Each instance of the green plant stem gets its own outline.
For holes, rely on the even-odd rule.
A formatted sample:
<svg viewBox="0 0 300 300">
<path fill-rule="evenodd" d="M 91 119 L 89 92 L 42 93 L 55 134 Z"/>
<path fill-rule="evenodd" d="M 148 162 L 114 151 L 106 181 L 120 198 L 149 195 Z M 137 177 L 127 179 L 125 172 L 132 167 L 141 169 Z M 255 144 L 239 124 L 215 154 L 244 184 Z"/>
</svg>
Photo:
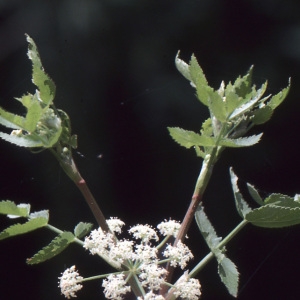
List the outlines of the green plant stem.
<svg viewBox="0 0 300 300">
<path fill-rule="evenodd" d="M 222 249 L 229 241 L 239 233 L 241 229 L 243 229 L 248 222 L 247 220 L 243 220 L 219 243 L 217 247 L 218 249 Z M 214 258 L 214 256 L 213 252 L 209 252 L 193 269 L 189 274 L 189 278 L 195 277 L 207 264 L 209 262 Z M 167 300 L 173 300 L 177 298 L 174 295 L 174 290 L 176 289 L 172 288 L 169 292 L 165 298 Z"/>
<path fill-rule="evenodd" d="M 62 234 L 63 232 L 63 231 L 49 224 L 47 224 L 46 227 L 47 228 L 52 231 L 58 234 Z M 84 242 L 79 239 L 75 237 L 74 239 L 74 243 L 75 242 L 80 245 L 83 246 Z"/>
<path fill-rule="evenodd" d="M 238 232 L 240 232 L 241 228 L 242 230 L 248 222 L 247 220 L 243 220 L 219 243 L 217 247 L 218 249 L 222 249 Z M 197 264 L 189 274 L 189 277 L 195 277 L 203 268 L 214 256 L 215 255 L 211 252 L 210 252 Z"/>
</svg>

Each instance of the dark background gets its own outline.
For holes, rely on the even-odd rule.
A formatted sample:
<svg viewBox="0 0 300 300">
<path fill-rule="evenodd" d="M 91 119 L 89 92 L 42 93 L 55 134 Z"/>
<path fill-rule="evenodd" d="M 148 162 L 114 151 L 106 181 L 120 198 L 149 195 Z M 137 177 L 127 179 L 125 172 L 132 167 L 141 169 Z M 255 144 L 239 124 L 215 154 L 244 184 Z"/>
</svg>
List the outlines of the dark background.
<svg viewBox="0 0 300 300">
<path fill-rule="evenodd" d="M 264 132 L 262 143 L 248 149 L 231 149 L 226 151 L 217 165 L 204 199 L 205 208 L 219 235 L 224 236 L 241 221 L 235 210 L 228 173 L 228 167 L 232 165 L 242 184 L 249 181 L 265 193 L 276 192 L 292 195 L 300 192 L 299 177 L 299 145 L 300 33 L 300 2 L 289 0 L 240 1 L 234 0 L 175 0 L 171 1 L 129 0 L 71 0 L 49 1 L 1 0 L 0 5 L 0 105 L 17 113 L 20 108 L 13 99 L 29 91 L 35 93 L 31 80 L 31 64 L 27 57 L 27 44 L 23 33 L 28 33 L 37 43 L 45 69 L 57 84 L 56 106 L 68 112 L 72 120 L 73 130 L 79 137 L 79 152 L 73 155 L 82 173 L 107 217 L 118 216 L 129 225 L 140 223 L 156 224 L 166 218 L 181 220 L 188 205 L 202 161 L 195 157 L 194 153 L 175 144 L 168 135 L 166 126 L 177 126 L 197 131 L 208 114 L 205 108 L 195 99 L 194 92 L 187 81 L 178 73 L 174 65 L 174 59 L 179 48 L 184 61 L 194 52 L 212 87 L 218 88 L 221 80 L 233 80 L 254 64 L 254 80 L 258 85 L 269 79 L 269 93 L 276 93 L 287 85 L 288 77 L 292 76 L 292 88 L 287 100 L 275 113 L 271 121 L 252 132 Z M 72 230 L 79 221 L 95 222 L 78 190 L 63 173 L 49 152 L 34 154 L 0 140 L 1 199 L 9 199 L 19 203 L 32 203 L 32 211 L 50 209 L 50 223 L 62 229 Z M 299 299 L 299 227 L 275 230 L 256 228 L 249 225 L 228 246 L 228 255 L 237 265 L 241 274 L 239 299 Z M 45 229 L 1 242 L 0 290 L 2 299 L 64 299 L 57 287 L 57 278 L 66 267 L 76 264 L 82 276 L 101 274 L 111 271 L 106 265 L 74 244 L 61 255 L 41 265 L 27 266 L 24 262 L 55 236 Z M 211 262 L 200 275 L 203 295 L 202 299 L 231 299 L 216 273 L 216 262 Z M 209 251 L 194 223 L 187 243 L 196 255 L 195 263 Z M 94 281 L 85 284 L 77 299 L 103 299 L 101 282 Z M 10 223 L 2 216 L 0 223 L 3 229 Z"/>
</svg>

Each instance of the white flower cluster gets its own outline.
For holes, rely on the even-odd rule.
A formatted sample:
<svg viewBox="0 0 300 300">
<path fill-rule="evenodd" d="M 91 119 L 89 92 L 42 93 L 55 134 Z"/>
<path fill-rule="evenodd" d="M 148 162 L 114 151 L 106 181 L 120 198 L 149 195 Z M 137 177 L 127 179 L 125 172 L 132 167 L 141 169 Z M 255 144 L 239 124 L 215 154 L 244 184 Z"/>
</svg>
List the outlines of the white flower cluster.
<svg viewBox="0 0 300 300">
<path fill-rule="evenodd" d="M 63 272 L 61 277 L 59 277 L 60 281 L 59 282 L 59 286 L 61 290 L 61 292 L 66 298 L 70 299 L 70 297 L 76 297 L 75 292 L 76 292 L 82 288 L 81 284 L 78 283 L 84 278 L 78 275 L 80 274 L 75 270 L 75 266 L 73 264 L 73 266 L 67 269 Z"/>
<path fill-rule="evenodd" d="M 107 276 L 103 283 L 105 298 L 110 299 L 121 300 L 126 293 L 130 292 L 131 289 L 127 281 L 130 277 L 134 277 L 146 294 L 137 300 L 162 300 L 165 298 L 157 293 L 163 284 L 166 284 L 165 279 L 167 273 L 167 269 L 163 268 L 158 256 L 158 248 L 152 244 L 159 241 L 158 233 L 155 229 L 148 225 L 138 225 L 131 227 L 128 231 L 135 241 L 125 239 L 120 240 L 113 234 L 120 234 L 124 225 L 122 221 L 116 218 L 111 218 L 107 222 L 111 232 L 107 233 L 100 228 L 91 232 L 89 236 L 85 238 L 83 247 L 89 250 L 91 254 L 100 256 L 122 273 L 111 274 Z M 179 266 L 183 269 L 186 267 L 187 263 L 193 256 L 188 247 L 179 241 L 176 246 L 167 245 L 160 255 L 164 256 L 164 263 L 169 261 L 172 266 Z M 201 294 L 199 280 L 185 278 L 179 280 L 175 286 L 176 296 L 184 299 L 198 299 Z M 157 226 L 159 232 L 162 236 L 166 236 L 164 243 L 166 242 L 168 237 L 176 237 L 181 224 L 173 220 L 167 221 L 166 220 Z M 189 290 L 193 290 L 194 297 L 188 298 L 187 285 Z M 68 296 L 75 297 L 74 293 L 69 293 Z"/>
<path fill-rule="evenodd" d="M 175 286 L 176 290 L 175 290 L 174 294 L 176 297 L 180 297 L 181 299 L 192 300 L 197 300 L 201 296 L 201 292 L 200 290 L 201 286 L 198 280 L 193 278 L 189 278 L 187 270 L 179 279 L 176 283 Z"/>
</svg>

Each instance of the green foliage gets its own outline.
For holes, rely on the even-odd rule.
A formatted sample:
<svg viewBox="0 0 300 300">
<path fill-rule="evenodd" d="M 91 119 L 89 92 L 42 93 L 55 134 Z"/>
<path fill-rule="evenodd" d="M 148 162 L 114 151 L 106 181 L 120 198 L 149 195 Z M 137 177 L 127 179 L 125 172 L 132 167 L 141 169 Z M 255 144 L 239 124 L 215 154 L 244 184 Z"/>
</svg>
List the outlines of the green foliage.
<svg viewBox="0 0 300 300">
<path fill-rule="evenodd" d="M 251 211 L 251 209 L 246 202 L 243 197 L 240 191 L 237 183 L 238 179 L 238 178 L 233 171 L 231 167 L 230 170 L 230 172 L 231 182 L 235 200 L 236 207 L 238 212 L 240 216 L 244 219 L 247 214 Z"/>
<path fill-rule="evenodd" d="M 191 148 L 192 146 L 213 147 L 219 146 L 230 147 L 242 147 L 251 146 L 259 142 L 260 138 L 261 138 L 262 134 L 250 136 L 248 137 L 235 139 L 225 138 L 218 139 L 214 137 L 209 137 L 205 135 L 198 134 L 192 131 L 185 130 L 180 128 L 173 128 L 169 127 L 168 129 L 171 136 L 178 144 L 187 148 Z"/>
<path fill-rule="evenodd" d="M 45 72 L 41 62 L 39 53 L 35 43 L 32 38 L 31 38 L 27 35 L 26 35 L 28 43 L 29 43 L 28 50 L 28 56 L 32 62 L 32 82 L 37 86 L 38 90 L 37 95 L 40 101 L 41 101 L 47 106 L 48 106 L 53 103 L 52 102 L 55 96 L 56 88 L 54 83 L 52 80 Z"/>
<path fill-rule="evenodd" d="M 80 239 L 87 235 L 91 230 L 93 226 L 93 225 L 94 224 L 81 222 L 75 227 L 74 232 L 75 236 Z"/>
<path fill-rule="evenodd" d="M 27 35 L 27 40 L 29 44 L 28 49 L 28 56 L 32 63 L 32 82 L 36 85 L 37 89 L 34 95 L 28 93 L 20 98 L 16 98 L 24 107 L 27 111 L 26 116 L 24 117 L 8 112 L 0 107 L 0 124 L 14 130 L 9 134 L 2 132 L 0 133 L 0 137 L 5 140 L 19 146 L 31 148 L 51 148 L 57 143 L 62 132 L 61 120 L 52 104 L 55 94 L 55 84 L 45 72 L 41 62 L 37 48 L 33 40 Z"/>
<path fill-rule="evenodd" d="M 246 215 L 246 220 L 250 222 L 254 225 L 261 227 L 274 228 L 280 228 L 300 224 L 300 205 L 296 207 L 273 205 L 266 205 L 254 210 Z"/>
<path fill-rule="evenodd" d="M 13 202 L 8 200 L 4 200 L 0 202 L 0 214 L 3 214 L 12 219 L 23 217 L 27 218 L 28 220 L 27 222 L 20 224 L 20 223 L 12 225 L 7 228 L 0 233 L 0 240 L 26 233 L 33 231 L 42 227 L 47 226 L 49 218 L 48 211 L 42 211 L 30 213 L 30 204 L 21 204 L 17 205 Z"/>
<path fill-rule="evenodd" d="M 37 88 L 35 94 L 28 93 L 20 98 L 15 98 L 23 105 L 27 112 L 25 117 L 12 113 L 0 108 L 0 124 L 12 130 L 9 134 L 4 132 L 0 132 L 0 137 L 5 140 L 18 146 L 30 148 L 41 148 L 41 150 L 55 147 L 58 153 L 56 158 L 60 158 L 62 154 L 66 157 L 66 150 L 64 153 L 64 146 L 69 150 L 77 147 L 77 139 L 75 135 L 71 135 L 71 131 L 70 120 L 67 114 L 61 110 L 57 110 L 54 106 L 53 102 L 55 95 L 56 88 L 54 83 L 44 70 L 36 45 L 30 37 L 26 35 L 28 43 L 28 56 L 32 64 L 32 81 Z M 72 154 L 68 153 L 68 157 Z"/>
<path fill-rule="evenodd" d="M 212 253 L 213 253 L 217 260 L 218 264 L 218 272 L 221 280 L 224 284 L 228 290 L 228 291 L 232 296 L 236 297 L 238 290 L 239 274 L 235 265 L 231 260 L 224 255 L 225 250 L 223 246 L 221 250 L 219 245 L 222 238 L 218 237 L 214 228 L 206 215 L 202 206 L 199 206 L 195 215 L 195 218 L 199 229 Z"/>
<path fill-rule="evenodd" d="M 66 249 L 68 245 L 74 242 L 75 236 L 70 232 L 63 232 L 51 241 L 51 243 L 42 249 L 31 258 L 27 258 L 27 264 L 37 264 L 43 262 L 52 258 L 59 254 L 65 249 Z"/>
<path fill-rule="evenodd" d="M 255 209 L 251 209 L 246 202 L 243 197 L 239 189 L 237 183 L 238 179 L 231 168 L 230 173 L 231 177 L 231 181 L 237 208 L 238 212 L 242 218 L 256 226 L 262 227 L 273 228 L 280 228 L 300 224 L 300 203 L 298 200 L 298 194 L 293 198 L 286 195 L 278 194 L 274 193 L 267 197 L 263 200 L 260 196 L 257 190 L 252 185 L 248 184 L 247 185 L 249 192 L 252 197 L 261 207 Z"/>
<path fill-rule="evenodd" d="M 9 216 L 12 217 L 12 216 L 19 217 L 28 217 L 30 213 L 30 204 L 21 204 L 17 205 L 13 202 L 9 200 L 4 200 L 0 202 L 0 214 L 4 214 Z"/>
<path fill-rule="evenodd" d="M 243 136 L 255 125 L 262 124 L 266 122 L 270 119 L 275 108 L 280 105 L 287 95 L 290 87 L 290 81 L 288 86 L 273 97 L 269 96 L 263 97 L 267 87 L 267 81 L 257 90 L 254 84 L 252 87 L 252 79 L 253 65 L 243 77 L 239 76 L 232 85 L 231 81 L 226 85 L 222 82 L 219 89 L 215 90 L 209 86 L 206 78 L 194 55 L 192 55 L 189 65 L 179 58 L 179 51 L 175 60 L 176 67 L 183 76 L 190 81 L 191 85 L 196 89 L 196 95 L 199 101 L 209 108 L 210 117 L 210 122 L 212 129 L 209 135 L 204 130 L 199 134 L 178 128 L 168 128 L 173 139 L 181 145 L 187 148 L 195 146 L 197 156 L 203 157 L 211 152 L 214 147 L 238 147 L 251 146 L 259 141 L 261 135 L 238 139 Z M 206 124 L 202 124 L 202 128 L 206 128 Z M 205 123 L 209 122 L 206 119 Z"/>
<path fill-rule="evenodd" d="M 29 219 L 26 223 L 22 224 L 15 224 L 7 228 L 0 233 L 0 240 L 1 240 L 18 235 L 27 233 L 35 230 L 45 226 L 47 225 L 48 221 L 46 218 L 40 217 L 39 218 Z"/>
</svg>

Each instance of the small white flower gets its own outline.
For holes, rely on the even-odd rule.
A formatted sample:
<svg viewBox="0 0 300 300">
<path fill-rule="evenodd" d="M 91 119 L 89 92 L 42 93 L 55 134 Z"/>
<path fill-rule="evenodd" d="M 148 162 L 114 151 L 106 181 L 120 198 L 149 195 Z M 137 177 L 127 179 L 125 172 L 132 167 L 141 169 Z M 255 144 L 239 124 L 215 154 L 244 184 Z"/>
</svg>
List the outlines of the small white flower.
<svg viewBox="0 0 300 300">
<path fill-rule="evenodd" d="M 177 235 L 179 231 L 181 225 L 180 222 L 173 220 L 166 221 L 165 219 L 165 221 L 160 223 L 157 227 L 162 235 L 165 236 L 172 235 L 176 238 Z"/>
<path fill-rule="evenodd" d="M 124 279 L 125 275 L 123 274 L 110 274 L 104 281 L 103 279 L 102 287 L 104 287 L 104 292 L 106 299 L 123 300 L 122 295 L 124 295 L 131 290 L 130 286 L 126 286 L 126 282 Z"/>
<path fill-rule="evenodd" d="M 173 294 L 177 297 L 181 296 L 181 299 L 194 300 L 198 300 L 201 295 L 201 286 L 199 282 L 199 280 L 193 278 L 189 278 L 187 270 L 179 279 L 176 283 L 175 286 L 176 290 Z"/>
<path fill-rule="evenodd" d="M 164 279 L 167 274 L 167 270 L 163 268 L 158 266 L 156 263 L 152 262 L 151 264 L 143 264 L 140 268 L 141 272 L 139 275 L 139 277 L 143 286 L 147 286 L 150 290 L 159 290 L 161 285 L 165 282 Z"/>
<path fill-rule="evenodd" d="M 110 248 L 108 255 L 110 259 L 120 265 L 126 260 L 132 260 L 135 256 L 133 252 L 133 241 L 123 240 L 121 241 L 116 242 L 116 244 L 112 245 Z"/>
<path fill-rule="evenodd" d="M 162 300 L 166 299 L 161 295 L 158 295 L 154 293 L 151 291 L 147 293 L 147 295 L 146 293 L 144 297 L 138 297 L 137 300 Z"/>
<path fill-rule="evenodd" d="M 75 269 L 75 265 L 73 265 L 73 266 L 67 269 L 63 272 L 61 277 L 59 277 L 60 281 L 59 282 L 59 286 L 61 290 L 61 292 L 66 298 L 70 299 L 70 297 L 76 297 L 75 292 L 76 292 L 82 288 L 82 285 L 78 283 L 81 282 L 83 278 L 84 277 L 79 276 L 79 274 Z"/>
<path fill-rule="evenodd" d="M 179 241 L 175 247 L 171 245 L 168 245 L 163 253 L 163 254 L 166 258 L 170 258 L 171 260 L 170 262 L 171 266 L 176 267 L 178 264 L 183 270 L 186 266 L 188 261 L 193 258 L 193 255 L 187 246 L 180 241 Z"/>
<path fill-rule="evenodd" d="M 91 231 L 90 235 L 87 237 L 85 239 L 83 247 L 89 250 L 93 255 L 96 254 L 101 255 L 108 255 L 108 251 L 110 247 L 114 244 L 114 236 L 110 233 L 105 232 L 100 228 L 97 229 L 92 231 Z"/>
<path fill-rule="evenodd" d="M 135 255 L 134 260 L 138 260 L 143 262 L 145 263 L 149 263 L 154 260 L 157 260 L 157 252 L 158 252 L 157 248 L 153 247 L 152 247 L 149 245 L 140 244 L 135 246 Z"/>
<path fill-rule="evenodd" d="M 135 239 L 141 239 L 143 243 L 148 243 L 151 241 L 149 240 L 154 240 L 158 241 L 158 237 L 156 231 L 150 226 L 146 224 L 147 225 L 138 225 L 134 226 L 129 229 L 129 233 L 132 234 Z"/>
<path fill-rule="evenodd" d="M 107 223 L 109 227 L 109 228 L 112 232 L 119 233 L 119 235 L 122 231 L 122 227 L 126 224 L 124 222 L 117 218 L 115 218 L 111 217 L 108 221 L 107 219 Z"/>
</svg>

